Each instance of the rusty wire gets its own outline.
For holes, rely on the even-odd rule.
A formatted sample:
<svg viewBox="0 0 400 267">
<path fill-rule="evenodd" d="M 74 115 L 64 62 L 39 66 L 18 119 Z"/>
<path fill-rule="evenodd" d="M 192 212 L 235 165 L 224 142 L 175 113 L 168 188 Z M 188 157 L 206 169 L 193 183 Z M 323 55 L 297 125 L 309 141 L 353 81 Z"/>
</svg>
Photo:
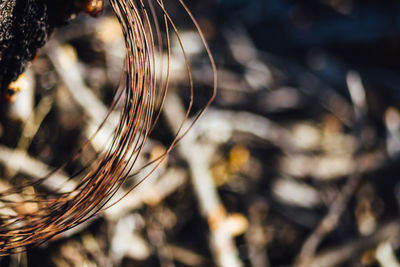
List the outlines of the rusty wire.
<svg viewBox="0 0 400 267">
<path fill-rule="evenodd" d="M 130 191 L 132 190 L 152 173 L 178 141 L 182 138 L 213 100 L 216 90 L 216 70 L 214 62 L 204 37 L 196 21 L 183 1 L 179 0 L 182 10 L 187 13 L 199 34 L 209 58 L 214 75 L 214 86 L 209 100 L 199 112 L 192 114 L 192 106 L 194 99 L 194 82 L 191 72 L 189 61 L 182 42 L 179 36 L 179 30 L 166 10 L 163 0 L 110 0 L 111 5 L 121 25 L 125 39 L 126 48 L 125 71 L 125 77 L 118 88 L 110 112 L 119 104 L 122 106 L 119 122 L 108 150 L 93 161 L 92 166 L 78 183 L 74 190 L 66 192 L 60 191 L 49 194 L 39 193 L 36 189 L 45 179 L 50 179 L 54 173 L 65 167 L 67 163 L 41 179 L 0 193 L 0 256 L 24 251 L 27 247 L 45 242 L 53 237 L 86 221 L 105 209 L 107 204 L 131 174 L 137 158 L 160 116 L 169 87 L 171 49 L 170 44 L 171 35 L 177 36 L 187 68 L 188 86 L 190 93 L 190 102 L 185 117 L 165 154 L 148 164 L 151 168 Z M 157 57 L 155 53 L 167 53 L 167 65 L 163 67 L 162 57 Z M 82 147 L 81 151 L 72 157 L 71 162 L 78 158 L 87 145 Z M 34 192 L 24 189 L 28 187 L 35 188 Z M 189 126 L 184 123 L 192 116 Z M 156 76 L 157 70 L 160 75 Z"/>
</svg>

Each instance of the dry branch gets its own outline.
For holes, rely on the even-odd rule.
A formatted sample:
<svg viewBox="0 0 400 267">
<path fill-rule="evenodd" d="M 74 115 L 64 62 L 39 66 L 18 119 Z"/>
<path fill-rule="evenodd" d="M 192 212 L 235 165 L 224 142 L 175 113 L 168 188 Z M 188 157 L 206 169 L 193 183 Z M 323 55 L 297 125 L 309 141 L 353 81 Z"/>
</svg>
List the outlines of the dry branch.
<svg viewBox="0 0 400 267">
<path fill-rule="evenodd" d="M 296 266 L 308 266 L 308 259 L 312 258 L 316 251 L 319 245 L 326 236 L 336 228 L 340 218 L 347 207 L 348 202 L 355 192 L 362 178 L 360 167 L 361 163 L 358 153 L 363 146 L 362 131 L 364 115 L 365 117 L 367 110 L 365 91 L 360 78 L 356 73 L 350 72 L 347 80 L 348 84 L 348 88 L 354 104 L 354 116 L 355 120 L 353 124 L 354 131 L 358 141 L 357 148 L 354 154 L 356 161 L 354 164 L 352 174 L 347 179 L 346 183 L 330 206 L 328 212 L 320 222 L 317 227 L 305 241 L 296 260 Z"/>
<path fill-rule="evenodd" d="M 226 226 L 227 213 L 224 207 L 220 200 L 209 169 L 212 153 L 215 148 L 207 146 L 196 141 L 196 129 L 192 129 L 181 141 L 178 147 L 180 154 L 184 157 L 188 164 L 190 169 L 194 190 L 198 199 L 201 211 L 208 221 L 210 229 L 210 242 L 217 265 L 223 267 L 237 267 L 242 266 L 235 244 L 232 234 Z M 181 102 L 177 95 L 170 94 L 166 102 L 164 113 L 171 128 L 175 132 L 180 128 L 177 122 L 181 121 L 185 113 Z"/>
<path fill-rule="evenodd" d="M 360 238 L 349 242 L 341 246 L 319 252 L 319 253 L 305 262 L 300 266 L 315 267 L 324 267 L 339 266 L 348 260 L 353 258 L 357 255 L 360 255 L 364 250 L 372 249 L 382 242 L 387 241 L 397 242 L 400 237 L 400 224 L 398 220 L 394 220 L 382 226 L 373 234 L 369 236 Z"/>
</svg>

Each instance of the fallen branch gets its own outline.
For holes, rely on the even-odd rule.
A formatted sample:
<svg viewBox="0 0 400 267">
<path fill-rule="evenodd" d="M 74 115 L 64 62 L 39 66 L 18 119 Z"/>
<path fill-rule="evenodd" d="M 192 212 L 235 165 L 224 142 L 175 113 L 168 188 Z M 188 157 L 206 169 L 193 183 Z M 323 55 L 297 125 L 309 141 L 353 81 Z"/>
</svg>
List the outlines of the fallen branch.
<svg viewBox="0 0 400 267">
<path fill-rule="evenodd" d="M 369 236 L 360 238 L 342 245 L 335 248 L 320 252 L 320 253 L 304 262 L 302 266 L 313 267 L 318 267 L 322 266 L 327 267 L 336 266 L 340 266 L 348 260 L 353 259 L 357 255 L 368 249 L 371 249 L 375 247 L 383 241 L 389 241 L 396 242 L 400 237 L 400 223 L 398 219 L 397 219 L 380 227 L 375 233 Z"/>
<path fill-rule="evenodd" d="M 316 229 L 312 233 L 305 241 L 296 260 L 295 266 L 302 267 L 310 266 L 308 263 L 308 259 L 312 258 L 319 245 L 326 236 L 335 229 L 341 216 L 346 208 L 348 202 L 353 195 L 359 184 L 362 178 L 360 171 L 360 158 L 358 155 L 363 144 L 362 135 L 362 127 L 363 119 L 367 111 L 367 107 L 364 89 L 359 76 L 353 72 L 349 72 L 347 80 L 349 90 L 354 106 L 354 116 L 355 120 L 353 124 L 354 131 L 358 141 L 356 152 L 354 153 L 356 158 L 352 173 L 348 178 L 343 188 L 331 205 L 327 214 L 320 222 Z"/>
<path fill-rule="evenodd" d="M 217 265 L 223 267 L 238 267 L 243 265 L 239 258 L 233 237 L 229 229 L 225 224 L 227 216 L 226 211 L 220 200 L 214 183 L 209 170 L 210 160 L 214 148 L 201 144 L 196 141 L 195 129 L 192 129 L 180 142 L 178 146 L 178 150 L 188 163 L 190 169 L 194 190 L 198 199 L 201 211 L 208 221 L 210 229 L 210 243 Z M 173 132 L 179 131 L 179 122 L 183 121 L 184 114 L 185 114 L 182 103 L 176 94 L 171 93 L 166 100 L 164 114 Z"/>
</svg>

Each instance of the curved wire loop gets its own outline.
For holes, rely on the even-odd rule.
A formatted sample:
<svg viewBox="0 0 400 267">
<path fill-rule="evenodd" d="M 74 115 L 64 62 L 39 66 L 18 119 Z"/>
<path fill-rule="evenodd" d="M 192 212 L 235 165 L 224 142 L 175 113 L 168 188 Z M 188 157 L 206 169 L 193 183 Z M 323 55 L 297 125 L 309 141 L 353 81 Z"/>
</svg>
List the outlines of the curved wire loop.
<svg viewBox="0 0 400 267">
<path fill-rule="evenodd" d="M 171 48 L 170 35 L 175 35 L 179 41 L 180 46 L 187 68 L 187 73 L 190 95 L 190 102 L 186 113 L 185 120 L 191 115 L 194 91 L 194 83 L 189 62 L 178 29 L 169 15 L 165 8 L 163 0 L 109 0 L 122 28 L 126 44 L 125 77 L 116 93 L 115 102 L 111 105 L 112 109 L 117 106 L 117 101 L 121 101 L 122 109 L 120 115 L 119 122 L 108 150 L 104 153 L 94 162 L 93 166 L 79 182 L 74 190 L 67 192 L 54 192 L 54 194 L 27 193 L 25 189 L 27 185 L 10 189 L 0 194 L 0 255 L 6 255 L 23 251 L 29 246 L 43 243 L 58 234 L 74 227 L 88 220 L 100 212 L 121 187 L 130 174 L 139 154 L 160 116 L 169 87 Z M 204 37 L 197 23 L 187 7 L 182 0 L 178 0 L 180 5 L 192 21 L 198 32 L 209 58 L 211 67 L 214 73 L 214 86 L 210 99 L 202 109 L 194 115 L 191 123 L 195 122 L 209 105 L 215 96 L 216 88 L 216 70 L 214 62 Z M 184 136 L 191 126 L 184 128 L 185 121 L 181 121 L 177 132 L 166 153 L 151 163 L 152 170 L 141 179 L 138 184 L 150 175 L 180 138 Z M 39 185 L 45 179 L 51 179 L 51 174 L 37 182 L 28 185 Z M 167 55 L 165 65 L 161 58 L 163 53 Z M 80 152 L 74 156 L 73 160 L 80 156 Z M 28 210 L 25 205 L 31 205 Z"/>
</svg>

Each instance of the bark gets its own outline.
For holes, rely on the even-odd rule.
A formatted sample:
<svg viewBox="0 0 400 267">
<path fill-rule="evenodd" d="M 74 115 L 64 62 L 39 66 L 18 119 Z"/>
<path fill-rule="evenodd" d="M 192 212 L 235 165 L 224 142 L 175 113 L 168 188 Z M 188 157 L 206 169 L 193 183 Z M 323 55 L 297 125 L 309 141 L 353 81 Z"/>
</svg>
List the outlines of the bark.
<svg viewBox="0 0 400 267">
<path fill-rule="evenodd" d="M 0 63 L 0 85 L 1 93 L 4 94 L 10 82 L 14 81 L 23 71 L 28 61 L 32 59 L 36 53 L 37 49 L 43 46 L 51 29 L 47 13 L 47 6 L 43 1 L 37 0 L 0 0 Z"/>
<path fill-rule="evenodd" d="M 76 9 L 76 2 L 82 0 L 0 0 L 0 97 L 6 93 L 9 83 L 17 79 L 24 70 L 27 64 L 36 54 L 38 49 L 44 45 L 51 31 L 54 27 L 64 23 Z"/>
</svg>

